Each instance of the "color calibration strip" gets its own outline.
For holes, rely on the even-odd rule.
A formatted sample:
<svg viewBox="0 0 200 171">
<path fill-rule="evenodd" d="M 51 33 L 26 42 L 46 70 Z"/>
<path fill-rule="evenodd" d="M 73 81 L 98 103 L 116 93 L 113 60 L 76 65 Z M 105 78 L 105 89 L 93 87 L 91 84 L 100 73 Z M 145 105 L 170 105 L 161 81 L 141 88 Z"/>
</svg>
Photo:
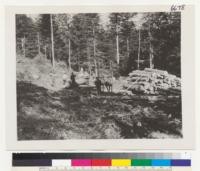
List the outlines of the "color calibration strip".
<svg viewBox="0 0 200 171">
<path fill-rule="evenodd" d="M 67 159 L 68 160 L 61 159 L 63 160 L 55 159 L 48 159 L 50 160 L 44 159 L 46 160 L 40 159 L 29 160 L 31 159 L 27 160 L 13 160 L 13 166 L 17 167 L 20 166 L 50 166 L 57 167 L 61 166 L 70 167 L 78 167 L 82 166 L 86 167 L 105 166 L 117 167 L 138 166 L 148 166 L 159 167 L 163 166 L 170 167 L 190 167 L 191 165 L 191 160 L 187 159 L 176 159 L 171 160 L 165 159 L 71 159 L 73 160 Z"/>
</svg>

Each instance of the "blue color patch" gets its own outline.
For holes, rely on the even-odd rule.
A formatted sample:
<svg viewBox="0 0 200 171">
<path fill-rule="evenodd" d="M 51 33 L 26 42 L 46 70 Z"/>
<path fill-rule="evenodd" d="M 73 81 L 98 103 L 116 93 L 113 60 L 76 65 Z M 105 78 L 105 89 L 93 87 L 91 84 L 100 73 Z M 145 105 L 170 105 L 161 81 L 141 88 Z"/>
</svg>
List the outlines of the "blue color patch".
<svg viewBox="0 0 200 171">
<path fill-rule="evenodd" d="M 179 159 L 175 160 L 171 160 L 171 166 L 191 166 L 191 160 L 188 160 Z"/>
</svg>

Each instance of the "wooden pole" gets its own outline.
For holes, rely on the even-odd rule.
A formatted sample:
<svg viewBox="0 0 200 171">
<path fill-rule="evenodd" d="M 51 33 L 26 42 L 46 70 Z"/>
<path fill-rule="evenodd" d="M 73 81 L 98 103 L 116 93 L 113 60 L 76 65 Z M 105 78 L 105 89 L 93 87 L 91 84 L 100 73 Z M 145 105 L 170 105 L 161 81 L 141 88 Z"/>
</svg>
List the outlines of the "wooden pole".
<svg viewBox="0 0 200 171">
<path fill-rule="evenodd" d="M 138 50 L 138 54 L 137 67 L 138 71 L 140 67 L 140 42 L 141 36 L 140 38 L 141 34 L 140 36 L 141 32 L 139 28 L 139 43 Z"/>
<path fill-rule="evenodd" d="M 52 65 L 54 69 L 55 63 L 54 50 L 54 41 L 53 28 L 53 23 L 52 14 L 50 14 L 50 18 L 51 28 L 51 42 L 52 56 Z"/>
</svg>

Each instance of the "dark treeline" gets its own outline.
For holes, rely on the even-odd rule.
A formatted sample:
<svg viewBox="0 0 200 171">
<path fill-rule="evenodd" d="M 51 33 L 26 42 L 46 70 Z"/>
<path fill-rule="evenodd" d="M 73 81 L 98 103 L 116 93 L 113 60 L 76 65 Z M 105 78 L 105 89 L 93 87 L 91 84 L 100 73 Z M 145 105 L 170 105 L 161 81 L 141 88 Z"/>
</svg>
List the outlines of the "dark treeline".
<svg viewBox="0 0 200 171">
<path fill-rule="evenodd" d="M 68 68 L 78 71 L 82 68 L 90 74 L 112 74 L 115 76 L 127 76 L 132 70 L 148 68 L 154 68 L 168 71 L 170 73 L 180 76 L 180 57 L 181 19 L 180 13 L 168 13 L 160 12 L 158 13 L 121 13 L 99 14 L 95 13 L 63 14 L 41 14 L 34 17 L 30 15 L 21 14 L 16 16 L 16 27 L 17 53 L 29 58 L 33 58 L 39 54 L 50 60 L 54 66 L 55 62 L 63 61 L 67 64 Z"/>
</svg>

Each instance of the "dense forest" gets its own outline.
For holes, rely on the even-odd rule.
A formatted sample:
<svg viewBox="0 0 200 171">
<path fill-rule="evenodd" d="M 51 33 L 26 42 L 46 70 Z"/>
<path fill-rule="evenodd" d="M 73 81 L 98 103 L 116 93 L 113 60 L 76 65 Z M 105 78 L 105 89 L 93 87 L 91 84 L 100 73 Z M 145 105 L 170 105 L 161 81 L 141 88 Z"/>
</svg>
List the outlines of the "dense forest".
<svg viewBox="0 0 200 171">
<path fill-rule="evenodd" d="M 16 14 L 16 46 L 17 86 L 18 140 L 46 140 L 50 139 L 54 140 L 69 139 L 104 139 L 163 138 L 182 138 L 181 79 L 181 14 L 177 12 L 170 13 L 166 12 L 159 12 L 155 13 L 88 13 L 66 14 Z"/>
<path fill-rule="evenodd" d="M 133 70 L 142 70 L 145 68 L 154 68 L 167 71 L 170 73 L 180 77 L 180 58 L 181 20 L 180 13 L 176 12 L 171 13 L 161 12 L 156 13 L 113 13 L 105 14 L 89 13 L 67 14 L 48 14 L 32 15 L 20 14 L 16 15 L 16 28 L 17 50 L 17 54 L 24 56 L 27 58 L 33 58 L 39 54 L 50 60 L 53 67 L 55 62 L 62 61 L 66 63 L 69 69 L 73 69 L 75 71 L 80 71 L 81 67 L 91 75 L 100 75 L 106 73 L 116 77 L 122 76 L 126 76 Z"/>
</svg>

